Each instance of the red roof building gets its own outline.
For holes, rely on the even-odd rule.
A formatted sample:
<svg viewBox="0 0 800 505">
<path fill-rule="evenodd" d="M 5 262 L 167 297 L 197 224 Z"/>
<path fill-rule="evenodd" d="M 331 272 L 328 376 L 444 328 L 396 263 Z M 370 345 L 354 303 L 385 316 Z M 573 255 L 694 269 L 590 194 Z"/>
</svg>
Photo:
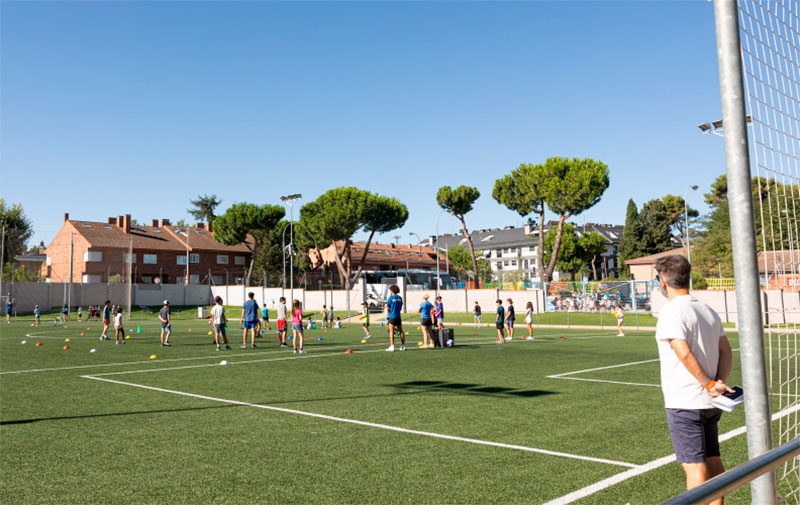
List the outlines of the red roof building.
<svg viewBox="0 0 800 505">
<path fill-rule="evenodd" d="M 108 218 L 107 222 L 79 221 L 69 219 L 69 214 L 65 214 L 63 225 L 46 249 L 46 260 L 40 273 L 49 282 L 69 282 L 78 283 L 106 283 L 117 275 L 127 280 L 129 272 L 136 284 L 185 284 L 188 269 L 188 283 L 196 284 L 212 282 L 220 284 L 226 282 L 228 276 L 241 276 L 249 265 L 250 252 L 244 244 L 227 246 L 215 241 L 210 224 L 199 223 L 194 227 L 179 227 L 171 225 L 168 219 L 152 220 L 150 226 L 132 224 L 130 215 Z"/>
</svg>

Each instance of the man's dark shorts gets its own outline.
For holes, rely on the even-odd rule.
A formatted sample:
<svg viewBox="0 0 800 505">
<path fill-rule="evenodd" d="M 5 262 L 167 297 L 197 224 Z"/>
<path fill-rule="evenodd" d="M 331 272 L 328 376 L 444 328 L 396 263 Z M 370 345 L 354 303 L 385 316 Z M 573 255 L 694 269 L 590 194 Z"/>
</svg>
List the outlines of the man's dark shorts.
<svg viewBox="0 0 800 505">
<path fill-rule="evenodd" d="M 433 324 L 431 319 L 423 318 L 421 318 L 421 322 L 420 325 L 424 327 L 431 327 Z"/>
<path fill-rule="evenodd" d="M 402 319 L 400 318 L 393 318 L 389 317 L 391 318 L 387 318 L 387 324 L 390 324 L 398 328 L 402 328 Z"/>
<path fill-rule="evenodd" d="M 718 423 L 721 417 L 722 411 L 718 409 L 691 410 L 685 409 L 666 409 L 668 425 L 678 463 L 704 463 L 710 457 L 720 456 L 718 436 Z"/>
</svg>

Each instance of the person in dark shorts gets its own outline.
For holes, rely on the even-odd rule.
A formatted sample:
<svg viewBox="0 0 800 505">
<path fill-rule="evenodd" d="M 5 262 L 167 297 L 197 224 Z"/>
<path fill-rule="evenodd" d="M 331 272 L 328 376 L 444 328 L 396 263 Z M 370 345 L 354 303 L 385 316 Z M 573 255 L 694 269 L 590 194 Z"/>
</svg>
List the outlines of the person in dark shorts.
<svg viewBox="0 0 800 505">
<path fill-rule="evenodd" d="M 734 391 L 726 384 L 732 368 L 732 351 L 718 314 L 707 305 L 690 294 L 691 264 L 682 255 L 670 255 L 658 259 L 655 265 L 656 279 L 668 301 L 660 311 L 655 335 L 659 354 L 662 387 L 669 429 L 677 459 L 685 472 L 687 489 L 694 488 L 725 471 L 720 455 L 718 432 L 718 425 L 722 412 L 711 403 L 714 398 Z M 723 499 L 719 498 L 711 504 L 722 505 Z"/>
<path fill-rule="evenodd" d="M 394 351 L 395 331 L 399 332 L 401 340 L 401 351 L 405 351 L 405 334 L 402 325 L 401 313 L 403 305 L 403 299 L 399 295 L 399 287 L 396 285 L 391 285 L 388 290 L 392 293 L 389 297 L 386 304 L 387 310 L 387 323 L 390 341 L 390 345 L 386 350 L 390 352 Z"/>
<path fill-rule="evenodd" d="M 497 306 L 496 313 L 496 327 L 498 334 L 498 338 L 495 343 L 505 343 L 505 337 L 504 332 L 505 310 L 502 305 L 503 301 L 499 299 L 495 301 Z"/>
</svg>

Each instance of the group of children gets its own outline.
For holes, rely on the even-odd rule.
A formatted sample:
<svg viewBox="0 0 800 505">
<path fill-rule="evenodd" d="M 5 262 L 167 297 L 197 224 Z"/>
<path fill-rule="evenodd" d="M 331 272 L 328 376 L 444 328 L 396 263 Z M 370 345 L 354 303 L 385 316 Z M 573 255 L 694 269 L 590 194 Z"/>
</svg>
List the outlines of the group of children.
<svg viewBox="0 0 800 505">
<path fill-rule="evenodd" d="M 504 309 L 502 300 L 496 300 L 497 307 L 495 313 L 496 315 L 495 320 L 498 336 L 497 343 L 504 343 L 508 340 L 512 340 L 515 333 L 515 318 L 516 314 L 512 299 L 508 297 L 507 301 L 508 305 Z M 526 305 L 526 311 L 524 320 L 529 335 L 521 337 L 524 340 L 534 340 L 532 325 L 533 313 L 533 304 L 529 301 Z M 475 303 L 474 316 L 476 325 L 481 324 L 481 309 L 477 301 Z M 504 332 L 508 331 L 508 337 Z"/>
</svg>

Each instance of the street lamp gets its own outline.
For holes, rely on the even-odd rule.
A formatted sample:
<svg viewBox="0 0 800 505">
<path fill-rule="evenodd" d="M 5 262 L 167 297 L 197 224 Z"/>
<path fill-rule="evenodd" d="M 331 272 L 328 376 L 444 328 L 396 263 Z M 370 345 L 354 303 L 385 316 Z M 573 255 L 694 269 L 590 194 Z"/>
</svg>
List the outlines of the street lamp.
<svg viewBox="0 0 800 505">
<path fill-rule="evenodd" d="M 293 217 L 293 208 L 294 202 L 302 198 L 300 193 L 282 196 L 280 197 L 281 201 L 287 204 L 290 208 L 290 223 L 291 227 L 289 249 L 290 247 L 290 298 L 292 302 L 294 301 L 293 294 Z M 285 245 L 284 247 L 284 272 L 285 270 Z M 284 279 L 284 291 L 285 289 L 285 277 Z"/>
<path fill-rule="evenodd" d="M 686 237 L 687 256 L 687 260 L 691 263 L 691 256 L 690 237 L 689 228 L 688 199 L 688 194 L 689 190 L 693 190 L 693 191 L 698 189 L 698 185 L 691 185 L 686 188 L 684 201 L 685 207 L 685 215 Z M 690 290 L 692 287 L 692 279 L 690 275 Z"/>
<path fill-rule="evenodd" d="M 439 246 L 438 242 L 439 238 L 439 220 L 442 214 L 448 210 L 444 209 L 437 215 L 436 226 L 436 238 L 435 242 L 436 266 L 436 294 L 437 300 L 440 286 L 440 261 Z"/>
<path fill-rule="evenodd" d="M 409 236 L 414 236 L 418 239 L 419 255 L 420 269 L 422 269 L 422 251 L 421 253 L 422 242 L 421 238 L 415 233 L 410 231 Z"/>
</svg>

